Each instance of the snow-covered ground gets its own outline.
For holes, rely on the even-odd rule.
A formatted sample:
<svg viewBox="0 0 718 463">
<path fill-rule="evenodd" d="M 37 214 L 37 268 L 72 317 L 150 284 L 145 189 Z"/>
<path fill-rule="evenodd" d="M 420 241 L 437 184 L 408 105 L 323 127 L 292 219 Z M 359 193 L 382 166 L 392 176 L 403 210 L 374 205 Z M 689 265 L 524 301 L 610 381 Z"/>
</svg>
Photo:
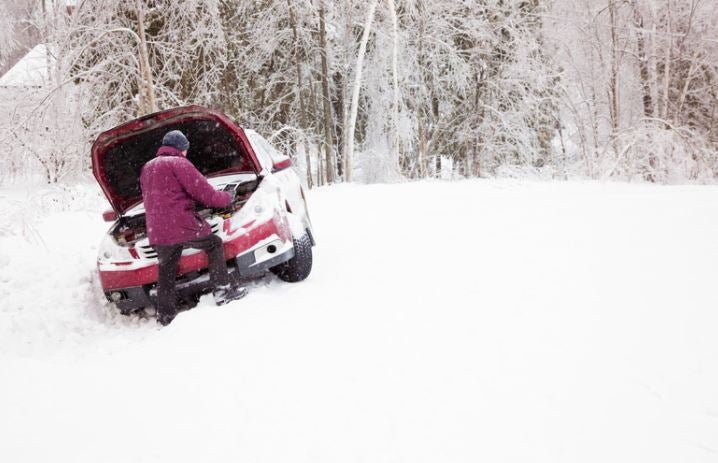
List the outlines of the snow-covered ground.
<svg viewBox="0 0 718 463">
<path fill-rule="evenodd" d="M 718 462 L 718 187 L 671 187 L 586 183 L 536 183 L 516 181 L 467 181 L 365 186 L 345 185 L 312 191 L 308 199 L 318 243 L 312 276 L 301 284 L 286 284 L 270 276 L 252 283 L 249 297 L 218 309 L 207 300 L 163 330 L 147 320 L 127 319 L 114 314 L 98 294 L 93 272 L 97 245 L 107 226 L 100 218 L 104 203 L 93 186 L 31 194 L 7 188 L 0 191 L 0 459 L 5 462 L 412 462 Z"/>
</svg>

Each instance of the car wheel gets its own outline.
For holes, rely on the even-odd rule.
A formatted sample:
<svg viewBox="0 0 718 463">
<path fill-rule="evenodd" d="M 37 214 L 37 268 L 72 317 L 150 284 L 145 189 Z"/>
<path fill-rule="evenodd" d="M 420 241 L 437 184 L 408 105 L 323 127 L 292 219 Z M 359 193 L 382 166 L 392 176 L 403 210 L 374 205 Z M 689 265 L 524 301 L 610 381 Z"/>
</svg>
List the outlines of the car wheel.
<svg viewBox="0 0 718 463">
<path fill-rule="evenodd" d="M 311 272 L 313 259 L 312 254 L 312 245 L 311 240 L 308 234 L 304 234 L 302 237 L 293 239 L 294 251 L 294 257 L 289 260 L 270 269 L 276 275 L 282 280 L 288 282 L 298 282 L 307 278 Z"/>
</svg>

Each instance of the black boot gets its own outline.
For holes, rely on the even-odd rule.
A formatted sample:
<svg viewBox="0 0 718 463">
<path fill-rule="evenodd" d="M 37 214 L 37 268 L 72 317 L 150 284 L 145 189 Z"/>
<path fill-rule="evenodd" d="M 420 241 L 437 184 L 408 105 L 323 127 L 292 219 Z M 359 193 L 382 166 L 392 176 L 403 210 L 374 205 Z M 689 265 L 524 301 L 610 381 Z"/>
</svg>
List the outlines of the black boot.
<svg viewBox="0 0 718 463">
<path fill-rule="evenodd" d="M 222 286 L 218 286 L 214 291 L 213 294 L 217 307 L 239 299 L 243 298 L 247 293 L 247 289 L 244 287 L 236 285 L 226 285 Z"/>
<path fill-rule="evenodd" d="M 169 325 L 174 319 L 175 318 L 177 314 L 175 313 L 158 313 L 157 316 L 157 320 L 160 325 L 165 326 Z"/>
</svg>

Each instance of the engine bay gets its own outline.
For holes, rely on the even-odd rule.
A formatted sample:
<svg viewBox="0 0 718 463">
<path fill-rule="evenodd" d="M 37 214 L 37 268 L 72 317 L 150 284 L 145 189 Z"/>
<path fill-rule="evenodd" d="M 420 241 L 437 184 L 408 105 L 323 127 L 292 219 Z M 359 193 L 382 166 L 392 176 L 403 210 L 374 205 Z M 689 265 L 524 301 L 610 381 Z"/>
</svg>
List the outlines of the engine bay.
<svg viewBox="0 0 718 463">
<path fill-rule="evenodd" d="M 235 194 L 231 204 L 224 208 L 209 208 L 197 202 L 195 209 L 198 214 L 206 220 L 217 215 L 223 219 L 229 218 L 241 209 L 257 188 L 260 182 L 260 178 L 253 174 L 240 174 L 229 176 L 218 177 L 207 179 L 217 189 Z M 146 229 L 145 212 L 142 202 L 132 208 L 124 215 L 119 218 L 110 233 L 118 244 L 122 246 L 131 246 L 147 236 Z"/>
</svg>

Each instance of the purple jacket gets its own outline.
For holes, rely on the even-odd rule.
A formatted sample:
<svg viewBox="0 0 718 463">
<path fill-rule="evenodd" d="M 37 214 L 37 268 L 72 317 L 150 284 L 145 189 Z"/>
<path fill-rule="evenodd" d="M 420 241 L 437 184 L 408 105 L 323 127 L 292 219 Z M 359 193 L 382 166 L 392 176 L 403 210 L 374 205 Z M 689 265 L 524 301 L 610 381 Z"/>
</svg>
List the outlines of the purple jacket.
<svg viewBox="0 0 718 463">
<path fill-rule="evenodd" d="M 210 207 L 226 207 L 231 201 L 231 197 L 228 193 L 215 190 L 207 180 L 181 152 L 175 148 L 163 145 L 157 152 L 157 157 L 143 165 L 140 181 L 146 215 L 146 225 L 150 245 L 172 245 L 208 236 L 211 232 L 211 226 L 195 212 L 195 201 Z"/>
</svg>

